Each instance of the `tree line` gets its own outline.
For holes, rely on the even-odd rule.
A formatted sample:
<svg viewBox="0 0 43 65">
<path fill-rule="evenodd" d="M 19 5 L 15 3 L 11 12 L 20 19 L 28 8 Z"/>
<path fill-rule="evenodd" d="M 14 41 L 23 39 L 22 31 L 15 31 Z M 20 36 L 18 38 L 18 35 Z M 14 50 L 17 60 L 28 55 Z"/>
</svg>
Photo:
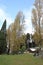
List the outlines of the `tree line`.
<svg viewBox="0 0 43 65">
<path fill-rule="evenodd" d="M 20 51 L 23 53 L 26 49 L 26 43 L 27 39 L 30 39 L 30 34 L 26 34 L 24 33 L 25 25 L 25 17 L 23 13 L 24 12 L 19 11 L 13 23 L 10 25 L 8 29 L 6 29 L 6 20 L 5 20 L 3 25 L 0 31 L 0 54 L 3 53 L 7 53 L 7 54 L 11 53 L 14 54 L 19 52 Z M 32 20 L 32 24 L 34 31 L 34 35 L 33 33 L 32 38 L 35 42 L 35 44 L 38 44 L 36 45 L 41 47 L 43 44 L 43 0 L 35 0 L 33 9 L 32 10 L 32 15 L 31 20 L 32 18 L 31 22 Z"/>
</svg>

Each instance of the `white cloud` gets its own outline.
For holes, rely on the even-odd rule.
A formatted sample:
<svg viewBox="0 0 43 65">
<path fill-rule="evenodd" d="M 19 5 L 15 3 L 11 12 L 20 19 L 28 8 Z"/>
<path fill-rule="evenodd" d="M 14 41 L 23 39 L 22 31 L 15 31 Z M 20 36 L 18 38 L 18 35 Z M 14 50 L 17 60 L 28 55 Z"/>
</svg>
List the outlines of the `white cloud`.
<svg viewBox="0 0 43 65">
<path fill-rule="evenodd" d="M 32 28 L 31 17 L 32 13 L 31 15 L 31 10 L 32 8 L 28 10 L 24 10 L 23 12 L 25 16 L 25 22 L 26 20 L 25 24 L 25 28 L 26 28 L 24 32 L 27 33 L 31 33 L 29 34 L 33 33 Z M 5 19 L 7 20 L 7 29 L 8 27 L 13 21 L 12 17 L 2 9 L 0 7 L 0 29 Z"/>
<path fill-rule="evenodd" d="M 13 20 L 8 13 L 7 13 L 2 9 L 0 7 L 0 29 L 5 19 L 7 20 L 7 29 L 8 27 L 13 21 Z"/>
<path fill-rule="evenodd" d="M 31 10 L 32 12 L 32 8 L 28 10 L 24 10 L 25 20 L 26 21 L 25 24 L 26 30 L 25 28 L 25 33 L 31 33 L 29 34 L 33 33 L 32 28 L 31 16 L 32 15 Z"/>
</svg>

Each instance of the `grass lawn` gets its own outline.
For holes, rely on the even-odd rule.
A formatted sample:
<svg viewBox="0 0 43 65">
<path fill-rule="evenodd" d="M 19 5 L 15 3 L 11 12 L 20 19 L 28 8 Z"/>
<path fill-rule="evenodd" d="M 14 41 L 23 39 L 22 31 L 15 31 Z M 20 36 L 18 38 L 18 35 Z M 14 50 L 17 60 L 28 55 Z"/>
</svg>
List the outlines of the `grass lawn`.
<svg viewBox="0 0 43 65">
<path fill-rule="evenodd" d="M 31 54 L 21 54 L 19 55 L 0 55 L 0 65 L 43 65 L 43 59 L 42 59 L 39 57 L 35 57 Z"/>
</svg>

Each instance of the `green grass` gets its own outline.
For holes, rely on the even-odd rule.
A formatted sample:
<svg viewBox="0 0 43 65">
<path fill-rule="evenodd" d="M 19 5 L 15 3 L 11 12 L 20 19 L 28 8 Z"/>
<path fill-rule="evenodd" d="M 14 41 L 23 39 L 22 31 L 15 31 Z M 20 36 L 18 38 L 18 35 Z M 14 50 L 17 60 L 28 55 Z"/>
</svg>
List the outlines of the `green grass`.
<svg viewBox="0 0 43 65">
<path fill-rule="evenodd" d="M 19 55 L 0 55 L 0 65 L 43 65 L 43 59 L 42 59 L 39 57 L 35 57 L 31 54 L 21 54 Z"/>
</svg>

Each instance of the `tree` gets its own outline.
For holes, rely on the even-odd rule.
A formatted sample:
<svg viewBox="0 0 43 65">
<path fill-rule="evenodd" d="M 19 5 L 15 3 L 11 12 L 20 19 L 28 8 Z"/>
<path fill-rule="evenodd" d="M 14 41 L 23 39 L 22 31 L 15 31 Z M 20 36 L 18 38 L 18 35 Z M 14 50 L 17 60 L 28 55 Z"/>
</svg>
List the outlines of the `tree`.
<svg viewBox="0 0 43 65">
<path fill-rule="evenodd" d="M 36 35 L 35 39 L 36 38 L 36 41 L 38 39 L 39 46 L 40 44 L 41 46 L 41 42 L 40 42 L 42 38 L 42 31 L 41 33 L 42 29 L 41 27 L 43 20 L 42 22 L 43 16 L 43 0 L 35 0 L 34 7 L 32 11 L 32 24 L 36 34 Z M 37 39 L 36 37 L 38 36 L 38 37 Z"/>
<path fill-rule="evenodd" d="M 6 18 L 2 26 L 1 31 L 5 33 L 6 33 Z"/>
<path fill-rule="evenodd" d="M 15 52 L 16 53 L 20 49 L 20 43 L 22 43 L 23 39 L 22 39 L 22 35 L 23 35 L 24 23 L 26 21 L 24 20 L 24 16 L 22 12 L 18 12 L 17 16 L 16 16 L 16 19 L 15 19 L 14 23 L 11 24 L 8 31 L 8 39 L 10 39 L 9 43 L 10 43 L 10 47 L 12 52 Z M 10 34 L 9 34 L 10 31 Z M 9 36 L 10 35 L 10 36 Z M 22 40 L 22 41 L 21 40 Z"/>
<path fill-rule="evenodd" d="M 30 48 L 29 47 L 30 38 L 30 34 L 28 33 L 27 32 L 25 41 L 26 45 L 26 49 Z"/>
<path fill-rule="evenodd" d="M 7 41 L 7 54 L 9 54 L 10 50 L 10 41 L 11 43 L 10 39 L 11 37 L 10 26 L 9 27 L 7 31 L 7 39 L 6 37 Z"/>
<path fill-rule="evenodd" d="M 23 12 L 20 11 L 20 13 L 19 11 L 14 22 L 14 30 L 16 27 L 16 32 L 18 37 L 22 35 L 23 33 L 24 25 L 24 21 L 25 23 Z"/>
<path fill-rule="evenodd" d="M 0 54 L 7 52 L 6 51 L 7 46 L 6 39 L 6 20 L 5 20 L 1 29 L 0 34 Z"/>
</svg>

